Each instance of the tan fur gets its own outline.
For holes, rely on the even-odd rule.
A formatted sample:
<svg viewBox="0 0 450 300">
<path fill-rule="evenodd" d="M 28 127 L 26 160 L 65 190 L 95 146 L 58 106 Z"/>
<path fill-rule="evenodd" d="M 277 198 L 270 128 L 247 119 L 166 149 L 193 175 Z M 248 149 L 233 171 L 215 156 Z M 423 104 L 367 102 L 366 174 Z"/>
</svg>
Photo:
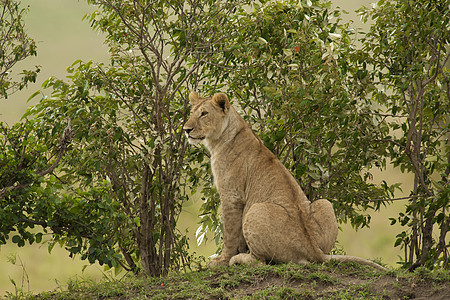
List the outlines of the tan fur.
<svg viewBox="0 0 450 300">
<path fill-rule="evenodd" d="M 250 263 L 257 260 L 261 262 L 294 262 L 302 265 L 310 261 L 322 262 L 334 259 L 345 261 L 355 261 L 381 268 L 378 264 L 359 258 L 353 259 L 348 256 L 335 256 L 327 255 L 334 246 L 338 231 L 336 219 L 331 203 L 324 199 L 310 202 L 294 178 L 273 153 L 268 150 L 231 105 L 226 95 L 219 93 L 210 98 L 202 98 L 194 91 L 189 96 L 192 107 L 191 115 L 184 127 L 190 144 L 204 143 L 211 154 L 211 165 L 216 185 L 221 199 L 224 230 L 224 249 L 221 255 L 211 260 L 210 265 L 227 265 L 237 263 Z M 247 246 L 251 253 L 246 253 Z"/>
</svg>

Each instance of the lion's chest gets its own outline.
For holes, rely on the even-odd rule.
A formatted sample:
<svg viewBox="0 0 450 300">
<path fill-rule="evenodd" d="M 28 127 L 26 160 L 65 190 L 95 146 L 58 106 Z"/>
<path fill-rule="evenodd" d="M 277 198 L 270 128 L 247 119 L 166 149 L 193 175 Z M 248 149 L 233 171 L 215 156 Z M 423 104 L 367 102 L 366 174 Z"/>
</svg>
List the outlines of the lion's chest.
<svg viewBox="0 0 450 300">
<path fill-rule="evenodd" d="M 211 167 L 214 179 L 214 183 L 219 193 L 222 202 L 237 202 L 242 204 L 246 203 L 245 189 L 246 190 L 245 184 L 247 180 L 245 171 L 246 167 L 244 161 L 240 159 L 226 160 L 212 156 L 211 159 Z"/>
</svg>

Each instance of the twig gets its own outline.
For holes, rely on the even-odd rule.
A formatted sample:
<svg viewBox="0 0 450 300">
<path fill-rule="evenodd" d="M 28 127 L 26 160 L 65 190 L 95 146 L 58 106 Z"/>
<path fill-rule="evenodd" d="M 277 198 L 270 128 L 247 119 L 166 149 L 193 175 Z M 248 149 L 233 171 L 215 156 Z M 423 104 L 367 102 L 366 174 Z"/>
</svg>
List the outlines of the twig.
<svg viewBox="0 0 450 300">
<path fill-rule="evenodd" d="M 407 118 L 410 116 L 406 115 L 399 115 L 391 114 L 387 114 L 372 112 L 370 112 L 365 113 L 360 113 L 360 115 L 375 115 L 385 117 L 390 117 L 403 118 Z"/>
<path fill-rule="evenodd" d="M 429 196 L 426 194 L 421 194 L 419 195 L 415 195 L 404 197 L 389 199 L 384 198 L 374 199 L 359 199 L 366 202 L 389 201 L 391 201 L 404 200 L 414 198 L 418 198 L 426 196 Z"/>
<path fill-rule="evenodd" d="M 60 161 L 62 157 L 66 151 L 68 145 L 71 141 L 73 136 L 73 133 L 71 127 L 71 122 L 69 118 L 68 120 L 68 124 L 65 129 L 59 143 L 59 151 L 58 155 L 56 159 L 51 166 L 44 170 L 38 171 L 37 174 L 40 177 L 44 176 L 50 173 L 56 168 Z"/>
</svg>

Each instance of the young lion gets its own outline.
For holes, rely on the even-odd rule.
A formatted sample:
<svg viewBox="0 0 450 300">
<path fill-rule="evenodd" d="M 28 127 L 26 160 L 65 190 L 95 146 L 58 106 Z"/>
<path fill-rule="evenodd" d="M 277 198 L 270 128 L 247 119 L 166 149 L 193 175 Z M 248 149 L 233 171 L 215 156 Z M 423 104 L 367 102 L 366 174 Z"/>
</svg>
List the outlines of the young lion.
<svg viewBox="0 0 450 300">
<path fill-rule="evenodd" d="M 195 91 L 188 95 L 192 106 L 191 116 L 184 127 L 189 143 L 193 144 L 204 143 L 211 153 L 211 165 L 216 185 L 221 199 L 224 230 L 224 249 L 221 255 L 211 260 L 210 266 L 248 263 L 258 260 L 262 262 L 292 262 L 305 265 L 308 261 L 322 262 L 334 259 L 341 261 L 352 261 L 370 265 L 382 269 L 379 265 L 367 260 L 356 257 L 337 255 L 327 255 L 334 246 L 338 232 L 338 228 L 332 205 L 328 200 L 322 199 L 311 203 L 291 174 L 269 149 L 265 147 L 262 142 L 231 105 L 226 95 L 220 92 L 209 98 L 201 98 Z M 247 247 L 251 252 L 247 254 Z"/>
</svg>

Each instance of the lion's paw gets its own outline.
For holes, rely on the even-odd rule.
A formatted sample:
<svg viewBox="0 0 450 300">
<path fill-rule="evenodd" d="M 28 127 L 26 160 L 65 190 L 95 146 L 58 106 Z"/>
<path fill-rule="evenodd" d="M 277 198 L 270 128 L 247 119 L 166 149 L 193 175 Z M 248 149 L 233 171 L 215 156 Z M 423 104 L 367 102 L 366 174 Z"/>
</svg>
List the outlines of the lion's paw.
<svg viewBox="0 0 450 300">
<path fill-rule="evenodd" d="M 219 255 L 219 256 L 212 259 L 211 260 L 208 264 L 208 267 L 212 267 L 227 266 L 229 265 L 229 259 L 227 259 L 221 255 Z"/>
<path fill-rule="evenodd" d="M 263 263 L 256 259 L 253 255 L 246 253 L 241 253 L 234 256 L 230 259 L 229 265 L 238 264 L 263 264 Z"/>
</svg>

